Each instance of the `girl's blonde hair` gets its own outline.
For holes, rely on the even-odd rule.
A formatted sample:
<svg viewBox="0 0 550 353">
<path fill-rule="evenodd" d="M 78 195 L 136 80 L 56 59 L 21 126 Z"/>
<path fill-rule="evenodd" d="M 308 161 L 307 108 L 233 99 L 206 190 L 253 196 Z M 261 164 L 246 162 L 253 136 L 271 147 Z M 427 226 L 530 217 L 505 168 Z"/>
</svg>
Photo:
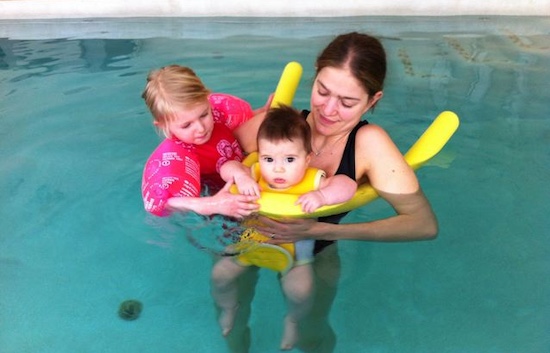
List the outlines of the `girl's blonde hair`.
<svg viewBox="0 0 550 353">
<path fill-rule="evenodd" d="M 152 115 L 157 126 L 167 135 L 165 129 L 166 123 L 174 119 L 177 113 L 195 105 L 206 102 L 211 92 L 206 88 L 200 79 L 191 68 L 178 65 L 170 65 L 150 72 L 147 77 L 147 82 L 144 90 L 142 96 Z"/>
</svg>

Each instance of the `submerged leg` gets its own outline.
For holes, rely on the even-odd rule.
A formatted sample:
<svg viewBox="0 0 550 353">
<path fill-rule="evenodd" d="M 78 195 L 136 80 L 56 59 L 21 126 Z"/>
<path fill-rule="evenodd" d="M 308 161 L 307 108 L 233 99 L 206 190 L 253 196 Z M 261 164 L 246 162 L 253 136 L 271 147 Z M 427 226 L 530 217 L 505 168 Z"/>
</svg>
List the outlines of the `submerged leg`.
<svg viewBox="0 0 550 353">
<path fill-rule="evenodd" d="M 238 310 L 239 305 L 238 280 L 241 275 L 245 272 L 247 268 L 239 265 L 230 258 L 224 257 L 219 260 L 214 266 L 212 270 L 211 285 L 211 292 L 215 302 L 219 310 L 219 315 L 218 320 L 223 336 L 227 336 L 233 328 L 234 323 Z"/>
<path fill-rule="evenodd" d="M 281 279 L 282 287 L 287 301 L 288 311 L 284 320 L 283 335 L 280 346 L 281 350 L 291 350 L 297 342 L 299 338 L 299 329 L 298 325 L 299 321 L 307 315 L 311 308 L 313 301 L 313 292 L 314 286 L 312 264 L 305 264 L 293 268 Z"/>
<path fill-rule="evenodd" d="M 316 256 L 313 265 L 315 284 L 315 290 L 312 307 L 305 317 L 299 322 L 300 334 L 299 342 L 297 346 L 304 352 L 309 353 L 333 353 L 336 343 L 336 337 L 332 328 L 329 322 L 329 316 L 332 305 L 337 292 L 337 288 L 340 276 L 340 260 L 337 249 L 337 243 L 329 246 Z"/>
<path fill-rule="evenodd" d="M 254 267 L 242 267 L 234 263 L 232 264 L 243 268 L 243 272 L 239 274 L 224 292 L 223 286 L 220 288 L 214 283 L 221 278 L 216 277 L 219 273 L 217 267 L 218 263 L 214 264 L 212 284 L 212 294 L 214 298 L 218 315 L 218 321 L 222 327 L 222 333 L 225 337 L 226 343 L 228 348 L 231 353 L 248 353 L 250 348 L 250 329 L 248 326 L 248 321 L 250 316 L 251 306 L 255 291 L 255 287 L 258 280 L 258 269 Z M 224 334 L 224 327 L 229 328 L 228 332 Z M 224 308 L 230 309 L 224 312 Z M 227 260 L 232 262 L 231 258 Z"/>
</svg>

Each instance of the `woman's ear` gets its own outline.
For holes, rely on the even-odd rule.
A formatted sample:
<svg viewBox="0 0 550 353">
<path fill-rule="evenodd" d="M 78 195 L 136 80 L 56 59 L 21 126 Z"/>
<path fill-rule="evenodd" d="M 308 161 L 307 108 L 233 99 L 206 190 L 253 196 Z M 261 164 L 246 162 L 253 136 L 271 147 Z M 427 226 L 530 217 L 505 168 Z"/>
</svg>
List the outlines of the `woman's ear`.
<svg viewBox="0 0 550 353">
<path fill-rule="evenodd" d="M 373 105 L 381 99 L 382 99 L 383 95 L 383 91 L 378 91 L 373 97 Z"/>
<path fill-rule="evenodd" d="M 379 100 L 384 96 L 384 92 L 380 91 L 379 91 L 375 93 L 370 100 L 370 106 L 373 107 L 374 107 Z"/>
<path fill-rule="evenodd" d="M 383 96 L 383 91 L 378 91 L 371 97 L 369 97 L 369 100 L 366 109 L 364 113 L 366 113 L 369 109 L 374 108 L 377 103 Z"/>
</svg>

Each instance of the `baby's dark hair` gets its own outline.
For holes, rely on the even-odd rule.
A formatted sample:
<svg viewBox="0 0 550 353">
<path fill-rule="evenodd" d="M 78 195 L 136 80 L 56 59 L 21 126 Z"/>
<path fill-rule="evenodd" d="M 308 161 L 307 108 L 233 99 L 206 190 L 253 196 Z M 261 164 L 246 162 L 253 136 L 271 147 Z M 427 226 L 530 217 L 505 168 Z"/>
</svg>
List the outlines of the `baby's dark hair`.
<svg viewBox="0 0 550 353">
<path fill-rule="evenodd" d="M 300 112 L 293 108 L 282 104 L 280 107 L 272 108 L 268 111 L 266 116 L 259 128 L 257 138 L 258 140 L 263 139 L 276 142 L 286 140 L 294 141 L 296 139 L 303 141 L 303 147 L 308 154 L 312 152 L 311 141 L 311 129 L 305 118 L 302 116 Z"/>
</svg>

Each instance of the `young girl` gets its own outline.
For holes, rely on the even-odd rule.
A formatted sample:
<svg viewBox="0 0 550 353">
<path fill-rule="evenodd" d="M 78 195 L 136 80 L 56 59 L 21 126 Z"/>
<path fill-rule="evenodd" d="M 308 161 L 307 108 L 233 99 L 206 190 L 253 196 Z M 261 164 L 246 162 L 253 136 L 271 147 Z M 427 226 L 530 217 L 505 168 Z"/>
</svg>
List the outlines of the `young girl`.
<svg viewBox="0 0 550 353">
<path fill-rule="evenodd" d="M 151 72 L 147 78 L 147 84 L 142 95 L 154 119 L 154 125 L 167 137 L 157 148 L 146 163 L 142 183 L 142 193 L 146 210 L 158 216 L 168 215 L 171 209 L 183 211 L 191 211 L 204 215 L 219 214 L 232 217 L 241 218 L 258 210 L 258 205 L 254 202 L 259 196 L 259 186 L 251 177 L 248 169 L 244 168 L 241 163 L 243 153 L 234 136 L 239 130 L 254 114 L 248 103 L 229 95 L 211 93 L 191 69 L 177 65 L 171 65 Z M 212 191 L 222 189 L 214 195 L 200 197 L 201 186 L 208 185 Z M 241 195 L 234 195 L 229 192 L 229 188 L 234 182 L 237 186 Z"/>
<path fill-rule="evenodd" d="M 356 182 L 343 174 L 327 178 L 322 170 L 313 171 L 314 178 L 304 178 L 313 154 L 311 144 L 311 133 L 309 125 L 299 112 L 292 108 L 283 106 L 283 107 L 271 109 L 259 129 L 257 138 L 260 175 L 256 176 L 263 191 L 278 192 L 295 192 L 296 188 L 305 188 L 310 191 L 300 196 L 298 201 L 304 212 L 311 212 L 322 206 L 348 201 L 354 194 L 357 188 Z M 284 332 L 280 346 L 281 350 L 291 350 L 298 339 L 298 322 L 310 310 L 313 290 L 313 278 L 312 267 L 314 242 L 310 240 L 302 240 L 295 243 L 295 265 L 287 273 L 283 273 L 281 279 L 282 285 L 288 304 L 288 312 L 284 321 Z M 227 257 L 220 259 L 214 267 L 212 276 L 213 296 L 221 311 L 219 321 L 223 335 L 227 336 L 232 328 L 238 308 L 238 293 L 236 281 L 248 268 Z"/>
</svg>

